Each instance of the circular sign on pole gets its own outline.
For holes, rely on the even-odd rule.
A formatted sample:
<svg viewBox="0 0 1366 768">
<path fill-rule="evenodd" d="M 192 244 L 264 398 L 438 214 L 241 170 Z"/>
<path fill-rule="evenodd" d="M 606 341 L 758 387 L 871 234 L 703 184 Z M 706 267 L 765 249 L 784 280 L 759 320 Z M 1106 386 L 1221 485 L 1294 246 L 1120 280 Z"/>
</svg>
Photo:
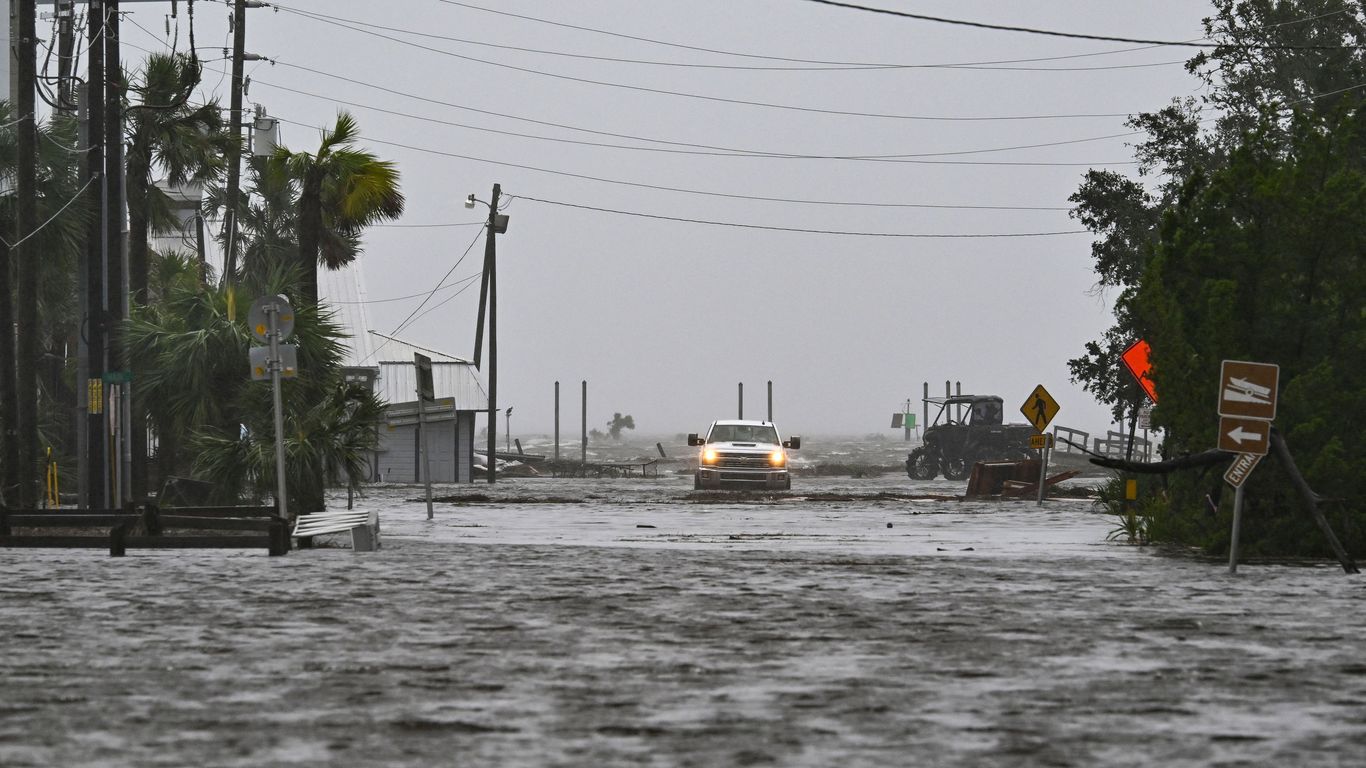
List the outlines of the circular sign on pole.
<svg viewBox="0 0 1366 768">
<path fill-rule="evenodd" d="M 268 308 L 273 306 L 273 311 L 278 312 L 277 323 L 279 334 L 279 340 L 283 341 L 291 336 L 294 328 L 294 311 L 287 298 L 281 294 L 277 296 L 263 296 L 256 299 L 253 303 L 248 314 L 248 324 L 255 338 L 259 341 L 267 341 L 270 327 Z"/>
</svg>

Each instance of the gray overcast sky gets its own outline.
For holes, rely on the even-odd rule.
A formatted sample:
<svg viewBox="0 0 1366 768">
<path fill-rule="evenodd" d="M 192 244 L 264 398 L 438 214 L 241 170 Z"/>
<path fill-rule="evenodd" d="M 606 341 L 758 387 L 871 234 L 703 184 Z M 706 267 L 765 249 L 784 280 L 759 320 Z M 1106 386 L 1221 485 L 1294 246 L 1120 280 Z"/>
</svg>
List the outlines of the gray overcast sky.
<svg viewBox="0 0 1366 768">
<path fill-rule="evenodd" d="M 358 117 L 366 149 L 399 164 L 408 207 L 400 226 L 372 229 L 362 259 L 372 327 L 391 333 L 422 300 L 381 301 L 431 290 L 478 235 L 485 210 L 462 208 L 468 192 L 486 201 L 496 181 L 509 197 L 510 230 L 499 238 L 499 406 L 514 406 L 513 432 L 549 432 L 553 423 L 553 382 L 562 382 L 562 430 L 577 434 L 579 380 L 589 380 L 589 426 L 601 427 L 615 411 L 633 414 L 641 433 L 693 432 L 736 411 L 736 382 L 745 382 L 747 416 L 763 415 L 765 381 L 775 382 L 775 418 L 787 433 L 886 434 L 890 416 L 928 380 L 935 395 L 949 378 L 968 391 L 1003 395 L 1010 414 L 1040 382 L 1062 406 L 1054 423 L 1103 433 L 1109 414 L 1069 381 L 1066 362 L 1109 326 L 1112 296 L 1096 295 L 1087 234 L 1010 237 L 872 237 L 713 226 L 571 207 L 781 228 L 929 235 L 1049 233 L 1081 229 L 1065 210 L 1086 168 L 1104 166 L 1135 174 L 1123 117 L 1195 93 L 1199 84 L 1181 68 L 1194 49 L 1065 39 L 913 21 L 795 0 L 575 1 L 287 0 L 279 8 L 249 10 L 247 50 L 278 63 L 250 63 L 249 101 L 282 119 L 284 144 L 310 152 L 340 106 Z M 1198 0 L 1023 2 L 870 2 L 881 7 L 991 23 L 1136 38 L 1194 40 L 1212 7 Z M 478 280 L 439 290 L 427 308 L 445 301 L 400 333 L 406 340 L 460 356 L 472 356 Z M 126 4 L 125 61 L 166 43 L 168 4 Z M 196 2 L 196 38 L 210 69 L 226 70 L 226 5 Z M 482 257 L 481 238 L 450 279 L 476 277 Z M 900 158 L 852 159 L 734 156 L 730 152 Z M 730 198 L 720 194 L 886 206 L 810 204 Z M 211 73 L 206 81 L 227 105 L 228 80 Z M 799 61 L 921 66 L 853 68 Z M 189 32 L 182 2 L 178 44 Z"/>
</svg>

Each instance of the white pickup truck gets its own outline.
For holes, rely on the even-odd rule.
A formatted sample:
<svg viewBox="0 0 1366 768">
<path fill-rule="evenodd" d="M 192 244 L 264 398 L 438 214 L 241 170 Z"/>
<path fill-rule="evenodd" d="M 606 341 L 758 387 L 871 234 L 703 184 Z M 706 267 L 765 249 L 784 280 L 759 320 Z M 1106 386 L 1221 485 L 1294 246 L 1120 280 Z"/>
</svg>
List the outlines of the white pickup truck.
<svg viewBox="0 0 1366 768">
<path fill-rule="evenodd" d="M 766 421 L 742 420 L 719 420 L 714 422 L 704 437 L 694 434 L 688 435 L 688 445 L 700 447 L 694 485 L 695 489 L 716 489 L 724 487 L 756 488 L 782 490 L 791 489 L 787 450 L 800 449 L 800 436 L 782 440 L 774 424 Z"/>
</svg>

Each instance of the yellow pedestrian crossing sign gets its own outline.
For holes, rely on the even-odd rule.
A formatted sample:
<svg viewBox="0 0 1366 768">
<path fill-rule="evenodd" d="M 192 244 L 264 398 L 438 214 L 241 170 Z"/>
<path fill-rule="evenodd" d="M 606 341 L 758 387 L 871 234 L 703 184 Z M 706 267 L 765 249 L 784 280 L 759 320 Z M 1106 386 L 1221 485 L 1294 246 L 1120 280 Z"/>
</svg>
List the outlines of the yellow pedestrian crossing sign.
<svg viewBox="0 0 1366 768">
<path fill-rule="evenodd" d="M 1044 432 L 1060 408 L 1058 404 L 1042 385 L 1038 385 L 1021 407 L 1021 412 L 1026 418 L 1040 433 Z"/>
</svg>

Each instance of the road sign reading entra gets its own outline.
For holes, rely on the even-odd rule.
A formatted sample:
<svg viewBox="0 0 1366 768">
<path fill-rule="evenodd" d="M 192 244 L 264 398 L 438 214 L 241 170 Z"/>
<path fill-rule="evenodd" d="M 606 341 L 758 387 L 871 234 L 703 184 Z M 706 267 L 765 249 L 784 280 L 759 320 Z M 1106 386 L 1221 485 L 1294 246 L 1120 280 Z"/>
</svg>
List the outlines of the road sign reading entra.
<svg viewBox="0 0 1366 768">
<path fill-rule="evenodd" d="M 1218 411 L 1220 416 L 1238 417 L 1270 421 L 1274 419 L 1276 413 L 1279 366 L 1274 364 L 1229 360 L 1224 360 L 1221 367 L 1220 388 Z"/>
<path fill-rule="evenodd" d="M 1224 416 L 1220 418 L 1218 446 L 1220 450 L 1236 453 L 1263 455 L 1268 454 L 1271 422 L 1257 419 Z"/>
<path fill-rule="evenodd" d="M 1241 453 L 1232 463 L 1224 476 L 1225 481 L 1235 489 L 1241 486 L 1261 459 L 1263 455 L 1248 453 Z"/>
</svg>

